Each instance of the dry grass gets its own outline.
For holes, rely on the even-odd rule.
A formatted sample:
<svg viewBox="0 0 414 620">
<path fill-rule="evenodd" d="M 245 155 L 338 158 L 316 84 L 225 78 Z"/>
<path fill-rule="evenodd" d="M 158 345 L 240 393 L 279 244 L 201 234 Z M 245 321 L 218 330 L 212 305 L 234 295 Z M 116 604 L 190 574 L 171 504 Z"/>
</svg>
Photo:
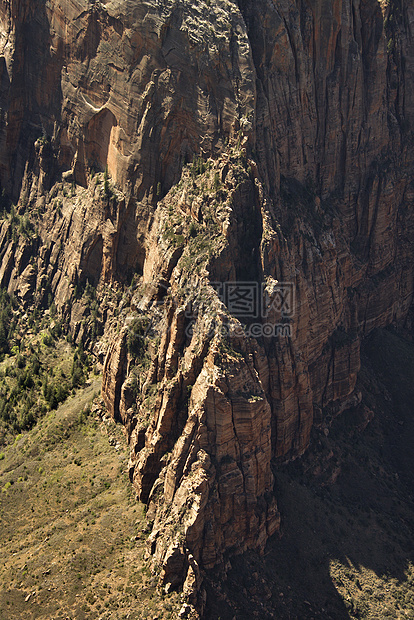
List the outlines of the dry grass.
<svg viewBox="0 0 414 620">
<path fill-rule="evenodd" d="M 162 597 L 156 590 L 156 581 L 143 560 L 146 534 L 143 507 L 136 500 L 127 475 L 128 452 L 122 429 L 107 418 L 103 421 L 90 415 L 86 418 L 82 411 L 100 389 L 100 378 L 94 378 L 91 384 L 44 418 L 31 431 L 17 437 L 14 443 L 3 450 L 4 457 L 0 462 L 0 545 L 0 620 L 69 618 L 78 620 L 100 618 L 173 618 L 180 603 L 178 594 Z"/>
</svg>

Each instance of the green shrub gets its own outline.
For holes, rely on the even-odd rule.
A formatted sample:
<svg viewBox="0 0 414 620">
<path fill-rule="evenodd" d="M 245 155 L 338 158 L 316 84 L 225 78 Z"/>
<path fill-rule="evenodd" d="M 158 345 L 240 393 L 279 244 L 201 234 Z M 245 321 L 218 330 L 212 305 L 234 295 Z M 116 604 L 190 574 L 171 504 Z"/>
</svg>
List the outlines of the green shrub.
<svg viewBox="0 0 414 620">
<path fill-rule="evenodd" d="M 196 237 L 198 233 L 198 229 L 195 223 L 193 222 L 191 222 L 189 229 L 189 236 L 193 238 L 195 238 Z"/>
<path fill-rule="evenodd" d="M 141 317 L 134 320 L 130 327 L 127 339 L 127 346 L 129 354 L 133 357 L 138 358 L 142 358 L 145 352 L 146 348 L 146 341 L 145 337 L 148 326 L 148 319 L 145 317 Z"/>
<path fill-rule="evenodd" d="M 5 492 L 11 487 L 11 483 L 10 481 L 6 483 L 5 484 L 2 489 L 3 492 Z"/>
<path fill-rule="evenodd" d="M 46 332 L 48 333 L 43 334 L 42 339 L 43 344 L 48 347 L 52 346 L 53 342 L 53 338 L 51 333 L 50 332 Z"/>
<path fill-rule="evenodd" d="M 109 198 L 111 193 L 110 191 L 108 177 L 108 167 L 106 166 L 104 173 L 104 193 L 107 198 Z"/>
<path fill-rule="evenodd" d="M 219 173 L 217 172 L 215 172 L 214 177 L 214 189 L 216 192 L 219 188 L 220 189 L 221 184 L 220 182 Z"/>
</svg>

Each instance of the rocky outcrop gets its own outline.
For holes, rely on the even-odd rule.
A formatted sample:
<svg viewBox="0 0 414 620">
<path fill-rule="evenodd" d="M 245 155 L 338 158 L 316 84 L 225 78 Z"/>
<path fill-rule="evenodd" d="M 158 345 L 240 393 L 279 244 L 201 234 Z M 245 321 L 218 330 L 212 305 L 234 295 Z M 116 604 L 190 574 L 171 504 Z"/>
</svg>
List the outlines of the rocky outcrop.
<svg viewBox="0 0 414 620">
<path fill-rule="evenodd" d="M 107 326 L 98 353 L 105 354 L 103 395 L 111 414 L 125 424 L 131 447 L 130 475 L 140 498 L 147 504 L 152 529 L 148 547 L 164 588 L 181 586 L 194 603 L 204 570 L 225 562 L 226 554 L 254 547 L 261 549 L 280 524 L 270 463 L 297 458 L 308 448 L 312 425 L 328 425 L 331 419 L 360 399 L 355 387 L 360 363 L 360 341 L 372 328 L 394 323 L 409 330 L 413 295 L 413 90 L 412 2 L 321 0 L 313 4 L 280 0 L 188 2 L 98 3 L 75 2 L 42 4 L 16 0 L 1 5 L 2 37 L 0 167 L 1 185 L 18 204 L 0 226 L 0 282 L 26 302 L 45 303 L 49 294 L 76 337 L 85 339 L 91 328 L 83 290 L 87 281 L 98 288 L 101 326 Z M 255 283 L 251 312 L 244 317 L 223 293 L 223 282 Z"/>
</svg>

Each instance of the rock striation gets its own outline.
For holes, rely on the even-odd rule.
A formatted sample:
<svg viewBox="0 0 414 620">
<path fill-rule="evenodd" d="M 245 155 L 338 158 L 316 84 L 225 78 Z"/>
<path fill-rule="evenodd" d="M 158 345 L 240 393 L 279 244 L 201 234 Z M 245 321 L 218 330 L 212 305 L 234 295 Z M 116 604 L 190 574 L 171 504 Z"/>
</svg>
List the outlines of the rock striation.
<svg viewBox="0 0 414 620">
<path fill-rule="evenodd" d="M 196 4 L 175 0 L 135 2 L 116 0 L 106 2 L 5 0 L 0 6 L 1 84 L 0 178 L 7 215 L 0 223 L 0 283 L 29 305 L 53 300 L 75 339 L 88 340 L 93 325 L 83 292 L 87 282 L 96 287 L 100 301 L 99 328 L 103 335 L 95 350 L 104 362 L 103 396 L 110 413 L 125 424 L 131 448 L 130 476 L 141 500 L 147 504 L 151 528 L 148 549 L 163 588 L 180 587 L 195 604 L 204 569 L 225 564 L 226 555 L 254 547 L 262 550 L 268 538 L 280 528 L 271 464 L 299 457 L 308 448 L 312 425 L 324 425 L 361 399 L 355 389 L 359 369 L 361 340 L 371 329 L 392 323 L 412 331 L 414 199 L 413 135 L 414 7 L 412 0 L 318 0 L 311 4 L 298 0 L 213 0 Z M 220 294 L 220 284 L 258 282 L 254 316 L 245 321 Z M 277 300 L 282 282 L 292 296 L 288 314 Z M 11 213 L 8 198 L 17 204 Z"/>
</svg>

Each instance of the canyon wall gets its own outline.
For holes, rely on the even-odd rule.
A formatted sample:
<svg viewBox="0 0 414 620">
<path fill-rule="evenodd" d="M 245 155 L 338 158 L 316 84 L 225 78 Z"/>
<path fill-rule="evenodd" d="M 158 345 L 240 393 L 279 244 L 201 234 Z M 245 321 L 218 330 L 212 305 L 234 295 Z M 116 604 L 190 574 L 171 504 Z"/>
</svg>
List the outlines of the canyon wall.
<svg viewBox="0 0 414 620">
<path fill-rule="evenodd" d="M 124 422 L 131 448 L 130 476 L 153 524 L 147 548 L 165 588 L 181 586 L 194 602 L 201 583 L 200 570 L 225 564 L 226 555 L 250 548 L 263 549 L 268 537 L 280 528 L 271 464 L 298 457 L 308 448 L 312 425 L 328 426 L 333 417 L 361 400 L 356 388 L 361 340 L 372 328 L 392 324 L 412 330 L 413 266 L 413 224 L 414 6 L 412 1 L 282 0 L 185 2 L 113 0 L 109 2 L 14 0 L 1 2 L 0 176 L 6 213 L 0 227 L 0 282 L 29 306 L 53 300 L 75 339 L 83 339 L 103 362 L 103 397 L 114 418 Z M 247 318 L 237 314 L 220 286 L 235 282 L 258 284 L 253 310 Z M 92 345 L 90 316 L 80 293 L 87 282 L 98 288 L 100 340 Z M 281 301 L 280 292 L 291 295 L 288 311 Z M 17 203 L 11 215 L 9 201 Z"/>
</svg>

